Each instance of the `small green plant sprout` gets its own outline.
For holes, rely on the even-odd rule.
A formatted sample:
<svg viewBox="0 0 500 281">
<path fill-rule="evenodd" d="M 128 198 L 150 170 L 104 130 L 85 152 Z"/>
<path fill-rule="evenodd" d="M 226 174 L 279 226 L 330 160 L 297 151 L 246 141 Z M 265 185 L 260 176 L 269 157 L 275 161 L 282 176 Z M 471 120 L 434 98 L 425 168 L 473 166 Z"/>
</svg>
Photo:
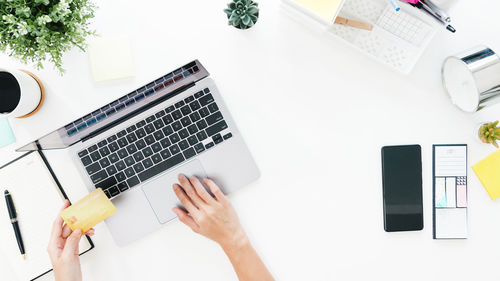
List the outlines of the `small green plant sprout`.
<svg viewBox="0 0 500 281">
<path fill-rule="evenodd" d="M 480 127 L 479 132 L 479 136 L 482 142 L 485 143 L 489 143 L 493 144 L 496 148 L 499 148 L 499 144 L 497 142 L 500 138 L 500 127 L 498 127 L 499 122 L 498 120 L 494 122 L 485 123 Z"/>
<path fill-rule="evenodd" d="M 228 4 L 228 8 L 224 9 L 224 11 L 228 18 L 228 24 L 240 29 L 247 29 L 251 27 L 256 23 L 258 19 L 259 13 L 258 3 L 254 2 L 251 0 L 234 0 Z"/>
</svg>

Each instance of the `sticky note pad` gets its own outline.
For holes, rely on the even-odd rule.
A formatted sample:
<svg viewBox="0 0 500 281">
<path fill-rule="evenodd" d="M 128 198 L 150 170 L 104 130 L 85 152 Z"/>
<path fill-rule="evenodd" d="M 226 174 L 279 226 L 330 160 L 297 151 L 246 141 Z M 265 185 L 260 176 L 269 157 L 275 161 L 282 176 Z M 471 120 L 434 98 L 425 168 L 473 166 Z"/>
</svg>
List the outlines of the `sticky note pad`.
<svg viewBox="0 0 500 281">
<path fill-rule="evenodd" d="M 60 214 L 63 219 L 70 228 L 72 230 L 81 229 L 82 233 L 87 231 L 113 214 L 117 211 L 115 207 L 104 193 L 101 188 L 98 188 L 80 200 L 78 202 L 63 210 Z"/>
<path fill-rule="evenodd" d="M 332 21 L 333 22 L 337 14 L 341 7 L 343 0 L 292 0 L 307 9 L 318 15 L 324 19 L 328 21 Z"/>
<path fill-rule="evenodd" d="M 135 75 L 132 53 L 131 43 L 129 39 L 121 37 L 104 37 L 102 38 L 97 38 L 90 42 L 88 48 L 89 55 L 92 74 L 94 81 L 99 82 L 109 80 L 131 77 Z"/>
<path fill-rule="evenodd" d="M 0 148 L 8 145 L 15 142 L 15 137 L 10 126 L 6 117 L 0 117 Z"/>
<path fill-rule="evenodd" d="M 491 199 L 495 200 L 500 197 L 500 150 L 499 150 L 483 160 L 478 163 L 472 167 L 477 176 L 488 193 Z"/>
</svg>

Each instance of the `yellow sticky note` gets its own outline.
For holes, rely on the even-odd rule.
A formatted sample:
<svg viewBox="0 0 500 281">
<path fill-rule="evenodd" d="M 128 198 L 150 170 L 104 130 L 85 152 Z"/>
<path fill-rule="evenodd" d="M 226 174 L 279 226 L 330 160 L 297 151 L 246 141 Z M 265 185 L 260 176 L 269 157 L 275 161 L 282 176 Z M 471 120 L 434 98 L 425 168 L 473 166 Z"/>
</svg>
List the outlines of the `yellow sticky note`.
<svg viewBox="0 0 500 281">
<path fill-rule="evenodd" d="M 80 229 L 84 233 L 113 214 L 117 211 L 115 207 L 104 193 L 101 188 L 98 188 L 74 204 L 63 210 L 60 214 L 63 219 L 70 228 L 71 230 Z"/>
<path fill-rule="evenodd" d="M 135 75 L 132 53 L 131 43 L 129 39 L 122 37 L 104 37 L 100 38 L 96 38 L 89 43 L 88 49 L 92 74 L 94 81 L 99 82 L 109 80 L 131 77 Z"/>
<path fill-rule="evenodd" d="M 343 0 L 292 0 L 299 4 L 317 14 L 326 20 L 330 21 L 334 20 L 338 12 L 341 7 Z"/>
<path fill-rule="evenodd" d="M 478 163 L 472 167 L 482 184 L 493 201 L 500 197 L 500 150 L 499 150 L 483 160 Z"/>
</svg>

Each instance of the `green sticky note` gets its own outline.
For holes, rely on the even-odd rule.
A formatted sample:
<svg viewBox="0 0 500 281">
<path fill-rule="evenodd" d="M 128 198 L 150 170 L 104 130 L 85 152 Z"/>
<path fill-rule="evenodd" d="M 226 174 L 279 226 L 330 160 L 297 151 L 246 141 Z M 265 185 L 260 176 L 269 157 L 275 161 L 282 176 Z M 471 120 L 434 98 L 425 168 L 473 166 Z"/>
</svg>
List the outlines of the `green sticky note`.
<svg viewBox="0 0 500 281">
<path fill-rule="evenodd" d="M 9 124 L 7 118 L 3 117 L 0 117 L 0 148 L 15 142 L 15 137 Z"/>
</svg>

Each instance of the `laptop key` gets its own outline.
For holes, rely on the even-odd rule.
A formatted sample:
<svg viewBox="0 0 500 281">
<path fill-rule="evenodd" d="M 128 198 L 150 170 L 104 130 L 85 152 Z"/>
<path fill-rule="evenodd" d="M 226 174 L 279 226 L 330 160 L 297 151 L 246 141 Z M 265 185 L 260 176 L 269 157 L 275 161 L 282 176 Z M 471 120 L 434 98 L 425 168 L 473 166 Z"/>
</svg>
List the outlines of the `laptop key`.
<svg viewBox="0 0 500 281">
<path fill-rule="evenodd" d="M 162 131 L 156 131 L 153 135 L 155 139 L 156 140 L 158 141 L 164 138 L 165 136 Z"/>
<path fill-rule="evenodd" d="M 136 126 L 134 125 L 131 126 L 126 129 L 126 130 L 129 134 L 130 133 L 136 130 Z"/>
<path fill-rule="evenodd" d="M 128 156 L 128 154 L 125 148 L 118 150 L 117 153 L 120 158 L 121 159 L 122 159 Z"/>
<path fill-rule="evenodd" d="M 120 138 L 126 135 L 127 134 L 126 131 L 127 130 L 123 130 L 117 133 L 117 137 Z"/>
<path fill-rule="evenodd" d="M 112 154 L 108 157 L 111 163 L 116 163 L 119 159 L 118 155 L 115 153 Z"/>
<path fill-rule="evenodd" d="M 174 104 L 176 108 L 179 108 L 185 105 L 184 101 L 180 101 Z"/>
<path fill-rule="evenodd" d="M 134 174 L 135 176 L 135 173 L 132 167 L 128 167 L 130 168 L 125 169 L 125 171 L 124 171 L 126 176 L 129 177 L 133 176 Z"/>
<path fill-rule="evenodd" d="M 118 144 L 115 142 L 113 142 L 109 144 L 108 147 L 112 153 L 113 152 L 114 152 L 118 150 L 119 148 Z"/>
<path fill-rule="evenodd" d="M 159 142 L 155 142 L 157 143 L 154 143 L 151 147 L 153 151 L 154 153 L 155 151 L 155 153 L 160 151 L 162 148 Z"/>
<path fill-rule="evenodd" d="M 141 129 L 138 129 L 135 133 L 138 139 L 140 139 L 146 136 L 147 135 L 144 129 L 143 128 L 139 128 Z"/>
<path fill-rule="evenodd" d="M 134 164 L 135 162 L 135 161 L 132 156 L 130 156 L 124 159 L 125 163 L 128 167 Z"/>
<path fill-rule="evenodd" d="M 206 129 L 206 134 L 207 132 L 208 136 L 212 136 L 218 133 L 223 130 L 228 128 L 228 127 L 225 121 L 223 120 L 211 126 Z"/>
<path fill-rule="evenodd" d="M 200 98 L 199 101 L 201 105 L 201 106 L 205 106 L 215 101 L 214 100 L 214 99 L 212 95 L 211 94 L 207 94 L 209 95 L 206 95 Z"/>
<path fill-rule="evenodd" d="M 142 161 L 144 158 L 143 154 L 139 151 L 137 152 L 133 155 L 135 161 L 138 162 Z"/>
<path fill-rule="evenodd" d="M 122 148 L 126 146 L 127 144 L 128 146 L 128 143 L 126 139 L 124 138 L 119 138 L 117 142 L 120 148 Z"/>
<path fill-rule="evenodd" d="M 188 148 L 189 146 L 188 142 L 186 140 L 182 140 L 184 141 L 179 142 L 179 146 L 181 150 L 184 150 Z"/>
<path fill-rule="evenodd" d="M 208 128 L 208 125 L 205 120 L 201 119 L 203 120 L 201 120 L 196 123 L 199 129 L 202 130 L 206 128 L 207 126 Z"/>
<path fill-rule="evenodd" d="M 125 165 L 124 161 L 120 161 L 115 164 L 116 168 L 120 171 L 126 168 L 126 163 Z"/>
<path fill-rule="evenodd" d="M 208 105 L 208 108 L 211 113 L 213 113 L 219 110 L 219 109 L 216 103 L 211 103 L 213 104 Z"/>
<path fill-rule="evenodd" d="M 185 116 L 189 115 L 192 112 L 189 106 L 187 105 L 181 108 L 182 115 L 183 114 Z"/>
<path fill-rule="evenodd" d="M 205 117 L 209 115 L 210 113 L 208 109 L 208 108 L 205 107 L 201 109 L 200 108 L 199 112 L 201 116 L 201 117 Z"/>
<path fill-rule="evenodd" d="M 165 124 L 167 125 L 173 122 L 173 119 L 171 115 L 169 114 L 165 116 L 162 119 L 164 123 Z"/>
<path fill-rule="evenodd" d="M 158 130 L 162 128 L 163 126 L 164 128 L 164 124 L 162 120 L 160 119 L 157 120 L 153 122 L 153 123 L 156 130 Z"/>
<path fill-rule="evenodd" d="M 201 106 L 199 102 L 197 101 L 193 101 L 195 102 L 190 103 L 190 105 L 189 105 L 192 111 L 195 111 L 201 108 Z"/>
<path fill-rule="evenodd" d="M 115 177 L 111 177 L 95 185 L 97 189 L 98 188 L 102 188 L 100 189 L 105 190 L 117 184 Z"/>
<path fill-rule="evenodd" d="M 156 154 L 155 154 L 151 157 L 153 162 L 156 164 L 162 161 L 161 155 L 158 153 Z"/>
<path fill-rule="evenodd" d="M 186 98 L 185 97 L 184 102 L 187 104 L 193 101 L 194 100 L 194 96 L 190 96 Z"/>
<path fill-rule="evenodd" d="M 208 137 L 206 133 L 203 131 L 201 131 L 196 134 L 197 138 L 201 141 L 207 138 Z"/>
<path fill-rule="evenodd" d="M 146 125 L 146 121 L 144 120 L 142 120 L 137 123 L 136 124 L 137 128 L 144 127 L 142 126 Z"/>
<path fill-rule="evenodd" d="M 204 95 L 204 92 L 202 91 L 197 92 L 194 96 L 196 96 L 194 97 L 198 99 L 199 98 Z"/>
<path fill-rule="evenodd" d="M 129 154 L 133 154 L 133 153 L 137 152 L 137 146 L 136 148 L 135 144 L 131 143 L 133 144 L 131 144 L 128 146 L 127 147 L 127 151 Z"/>
<path fill-rule="evenodd" d="M 92 161 L 89 156 L 84 156 L 86 157 L 81 158 L 81 160 L 84 166 L 87 166 L 92 163 Z"/>
<path fill-rule="evenodd" d="M 120 191 L 121 192 L 125 191 L 125 190 L 129 189 L 129 188 L 126 182 L 122 182 L 118 183 L 117 187 Z"/>
<path fill-rule="evenodd" d="M 102 168 L 105 168 L 109 166 L 110 164 L 109 160 L 106 158 L 104 158 L 99 161 L 99 162 Z"/>
<path fill-rule="evenodd" d="M 90 176 L 91 179 L 94 184 L 98 183 L 102 181 L 108 177 L 108 176 L 105 170 L 102 170 Z"/>
<path fill-rule="evenodd" d="M 89 153 L 88 152 L 85 148 L 85 150 L 79 152 L 78 155 L 80 158 L 81 158 Z"/>
<path fill-rule="evenodd" d="M 165 111 L 161 110 L 162 111 L 157 112 L 155 115 L 156 118 L 159 118 L 165 115 Z"/>
<path fill-rule="evenodd" d="M 105 190 L 104 192 L 108 198 L 108 199 L 112 197 L 111 196 L 109 192 L 107 191 L 109 190 Z"/>
<path fill-rule="evenodd" d="M 215 144 L 212 142 L 211 142 L 205 145 L 206 150 L 207 149 L 208 149 L 214 146 Z"/>
<path fill-rule="evenodd" d="M 129 143 L 132 143 L 136 141 L 137 139 L 136 134 L 132 132 L 133 133 L 128 134 L 126 137 Z"/>
<path fill-rule="evenodd" d="M 189 136 L 189 132 L 185 129 L 183 129 L 179 131 L 179 136 L 183 139 L 187 138 Z"/>
<path fill-rule="evenodd" d="M 142 163 L 145 168 L 146 169 L 147 169 L 152 166 L 153 166 L 153 164 L 152 160 L 148 158 L 149 159 L 145 159 Z"/>
<path fill-rule="evenodd" d="M 118 187 L 114 186 L 112 187 L 107 190 L 109 193 L 111 197 L 113 197 L 119 194 L 121 192 L 118 189 Z"/>
<path fill-rule="evenodd" d="M 138 163 L 133 166 L 133 167 L 137 174 L 138 173 L 139 173 L 143 171 L 144 170 L 144 166 L 140 163 Z"/>
<path fill-rule="evenodd" d="M 192 146 L 198 142 L 197 138 L 195 138 L 197 137 L 193 135 L 189 137 L 187 138 L 189 139 L 187 139 L 190 145 Z"/>
<path fill-rule="evenodd" d="M 201 143 L 199 143 L 195 145 L 194 148 L 197 154 L 198 152 L 198 154 L 204 151 L 205 149 L 204 145 Z"/>
<path fill-rule="evenodd" d="M 223 140 L 222 136 L 219 134 L 217 134 L 212 137 L 212 138 L 216 145 L 217 144 L 218 144 L 222 142 Z"/>
<path fill-rule="evenodd" d="M 104 157 L 105 157 L 110 154 L 110 150 L 106 147 L 104 147 L 99 150 L 99 151 L 103 158 Z"/>
<path fill-rule="evenodd" d="M 209 93 L 210 92 L 209 88 L 205 88 L 203 91 L 205 92 L 203 93 Z"/>
<path fill-rule="evenodd" d="M 172 124 L 172 128 L 176 131 L 180 130 L 182 128 L 182 124 L 178 121 L 177 121 Z"/>
<path fill-rule="evenodd" d="M 115 177 L 117 180 L 118 181 L 122 182 L 123 181 L 127 178 L 126 177 L 124 173 L 122 172 L 120 172 L 116 174 Z"/>
<path fill-rule="evenodd" d="M 171 146 L 169 149 L 172 155 L 174 155 L 180 152 L 180 148 L 179 147 L 176 143 L 175 145 Z"/>
<path fill-rule="evenodd" d="M 193 112 L 193 113 L 189 115 L 191 116 L 189 116 L 192 122 L 196 122 L 200 120 L 201 118 L 200 114 L 197 112 Z"/>
<path fill-rule="evenodd" d="M 170 134 L 169 138 L 172 144 L 173 143 L 178 143 L 176 142 L 180 141 L 180 138 L 178 134 L 176 133 L 175 133 L 171 135 Z"/>
<path fill-rule="evenodd" d="M 96 146 L 98 145 L 93 145 L 89 147 L 88 148 L 88 152 L 92 152 L 96 151 L 98 147 Z"/>
<path fill-rule="evenodd" d="M 140 139 L 142 140 L 137 141 L 135 144 L 138 150 L 141 150 L 147 146 L 144 140 Z"/>
<path fill-rule="evenodd" d="M 175 110 L 175 106 L 172 105 L 172 106 L 167 107 L 165 110 L 168 114 L 169 113 Z"/>
<path fill-rule="evenodd" d="M 178 153 L 172 157 L 144 171 L 138 175 L 138 176 L 141 181 L 145 181 L 150 178 L 154 177 L 156 175 L 177 165 L 181 163 L 185 160 L 182 154 Z"/>
<path fill-rule="evenodd" d="M 209 116 L 205 119 L 207 121 L 208 125 L 211 125 L 223 119 L 223 117 L 221 113 L 219 112 L 217 112 Z"/>
<path fill-rule="evenodd" d="M 146 118 L 146 122 L 150 123 L 156 119 L 157 118 L 153 115 L 150 116 Z"/>
<path fill-rule="evenodd" d="M 178 120 L 178 119 L 182 118 L 182 112 L 181 114 L 180 110 L 176 110 L 172 112 L 172 116 L 174 120 Z"/>
<path fill-rule="evenodd" d="M 148 135 L 145 139 L 146 143 L 149 145 L 150 145 L 155 142 L 153 135 Z"/>
<path fill-rule="evenodd" d="M 148 147 L 149 148 L 146 148 L 143 150 L 142 151 L 143 154 L 145 158 L 146 158 L 152 155 L 153 153 L 152 149 Z"/>
<path fill-rule="evenodd" d="M 165 127 L 162 130 L 165 136 L 168 136 L 174 132 L 172 127 L 169 125 Z"/>
<path fill-rule="evenodd" d="M 164 160 L 171 156 L 171 155 L 168 149 L 165 149 L 161 151 L 160 154 Z"/>
<path fill-rule="evenodd" d="M 196 125 L 194 124 L 191 125 L 187 127 L 188 132 L 192 135 L 198 132 L 198 129 Z"/>
<path fill-rule="evenodd" d="M 155 130 L 155 128 L 153 124 L 149 124 L 144 127 L 147 134 L 150 134 L 154 132 Z"/>
<path fill-rule="evenodd" d="M 187 159 L 188 159 L 196 155 L 196 153 L 194 149 L 192 148 L 190 148 L 186 150 L 183 153 L 183 154 L 186 160 Z"/>
<path fill-rule="evenodd" d="M 185 127 L 189 126 L 191 123 L 191 122 L 190 118 L 186 116 L 187 117 L 182 118 L 181 121 L 182 125 Z"/>
<path fill-rule="evenodd" d="M 165 138 L 161 140 L 160 143 L 162 147 L 162 148 L 166 148 L 170 146 L 171 144 L 168 138 Z"/>
<path fill-rule="evenodd" d="M 86 167 L 86 169 L 89 175 L 91 175 L 99 171 L 100 170 L 101 170 L 100 164 L 97 162 L 93 164 Z"/>
<path fill-rule="evenodd" d="M 228 133 L 222 137 L 224 138 L 222 139 L 226 140 L 232 137 L 232 133 Z"/>
<path fill-rule="evenodd" d="M 90 157 L 94 162 L 99 160 L 101 158 L 100 154 L 96 151 L 92 153 L 91 152 Z"/>
</svg>

